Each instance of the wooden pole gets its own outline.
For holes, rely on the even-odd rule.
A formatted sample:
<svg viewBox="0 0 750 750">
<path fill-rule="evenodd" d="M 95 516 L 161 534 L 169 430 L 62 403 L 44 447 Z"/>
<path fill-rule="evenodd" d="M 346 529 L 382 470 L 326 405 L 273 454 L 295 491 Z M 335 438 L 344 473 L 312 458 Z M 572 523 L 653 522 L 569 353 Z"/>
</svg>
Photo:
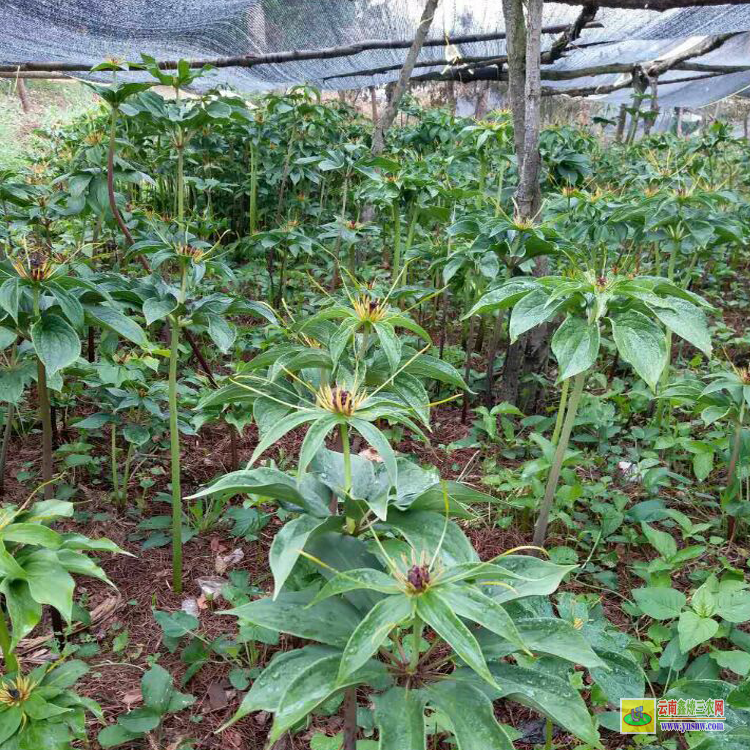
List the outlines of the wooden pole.
<svg viewBox="0 0 750 750">
<path fill-rule="evenodd" d="M 398 80 L 383 112 L 377 123 L 373 134 L 372 149 L 373 155 L 380 155 L 384 149 L 384 141 L 385 135 L 395 120 L 399 104 L 405 92 L 413 71 L 416 60 L 424 44 L 432 23 L 439 0 L 427 0 L 420 21 L 416 34 L 407 55 Z"/>
<path fill-rule="evenodd" d="M 369 89 L 370 94 L 371 110 L 371 114 L 373 123 L 377 123 L 378 119 L 378 111 L 376 93 L 376 86 L 370 86 Z"/>
<path fill-rule="evenodd" d="M 24 113 L 28 114 L 30 110 L 29 100 L 25 83 L 23 79 L 19 78 L 16 82 L 16 88 L 21 104 Z"/>
<path fill-rule="evenodd" d="M 625 126 L 627 118 L 627 109 L 625 104 L 621 104 L 620 107 L 617 122 L 617 126 L 615 138 L 615 142 L 621 142 L 624 134 Z"/>
</svg>

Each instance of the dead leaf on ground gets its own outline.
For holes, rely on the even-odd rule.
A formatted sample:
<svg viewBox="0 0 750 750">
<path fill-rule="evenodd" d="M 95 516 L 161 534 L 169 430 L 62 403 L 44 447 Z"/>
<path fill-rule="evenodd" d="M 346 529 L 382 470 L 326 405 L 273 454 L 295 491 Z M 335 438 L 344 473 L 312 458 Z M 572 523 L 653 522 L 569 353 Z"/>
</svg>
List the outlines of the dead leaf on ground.
<svg viewBox="0 0 750 750">
<path fill-rule="evenodd" d="M 244 559 L 244 550 L 238 548 L 226 555 L 217 555 L 215 562 L 215 569 L 218 574 L 223 574 L 231 566 L 236 565 Z"/>
<path fill-rule="evenodd" d="M 134 704 L 142 702 L 143 699 L 142 694 L 140 689 L 134 689 L 124 694 L 122 699 L 124 704 L 129 708 Z"/>
<path fill-rule="evenodd" d="M 228 704 L 228 699 L 225 690 L 219 682 L 212 682 L 209 686 L 207 691 L 208 705 L 207 709 L 205 711 L 206 713 L 224 709 Z"/>
</svg>

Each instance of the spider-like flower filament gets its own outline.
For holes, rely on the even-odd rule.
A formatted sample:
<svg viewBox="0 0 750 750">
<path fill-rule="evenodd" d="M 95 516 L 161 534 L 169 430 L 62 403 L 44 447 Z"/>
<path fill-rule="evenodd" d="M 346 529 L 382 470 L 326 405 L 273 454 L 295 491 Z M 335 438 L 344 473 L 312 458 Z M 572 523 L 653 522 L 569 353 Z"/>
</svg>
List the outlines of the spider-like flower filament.
<svg viewBox="0 0 750 750">
<path fill-rule="evenodd" d="M 190 258 L 197 263 L 201 262 L 205 256 L 204 251 L 194 246 L 187 244 L 180 244 L 177 248 L 177 253 L 182 256 Z"/>
<path fill-rule="evenodd" d="M 347 416 L 352 416 L 365 400 L 366 396 L 355 391 L 349 391 L 338 386 L 333 388 L 327 385 L 323 385 L 316 395 L 316 402 L 319 407 L 335 414 L 339 414 Z"/>
<path fill-rule="evenodd" d="M 0 703 L 11 707 L 20 705 L 28 699 L 36 684 L 27 677 L 23 675 L 19 675 L 16 679 L 4 684 L 0 690 Z"/>
<path fill-rule="evenodd" d="M 367 295 L 362 295 L 357 299 L 353 300 L 352 304 L 357 317 L 364 322 L 373 323 L 383 320 L 387 314 L 387 307 L 380 301 L 374 300 Z"/>
<path fill-rule="evenodd" d="M 15 258 L 11 259 L 11 263 L 21 278 L 36 282 L 40 282 L 49 278 L 54 270 L 54 266 L 50 261 L 47 256 L 40 252 L 34 251 L 26 256 L 25 263 L 19 258 Z"/>
</svg>

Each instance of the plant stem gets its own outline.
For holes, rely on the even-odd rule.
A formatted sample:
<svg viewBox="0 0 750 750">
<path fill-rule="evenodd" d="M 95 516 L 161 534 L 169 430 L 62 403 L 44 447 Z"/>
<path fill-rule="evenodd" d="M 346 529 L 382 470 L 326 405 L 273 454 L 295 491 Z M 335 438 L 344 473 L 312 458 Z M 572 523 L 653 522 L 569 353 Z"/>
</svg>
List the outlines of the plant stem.
<svg viewBox="0 0 750 750">
<path fill-rule="evenodd" d="M 562 426 L 567 403 L 570 381 L 570 377 L 563 382 L 563 384 L 555 427 L 551 441 L 553 445 L 557 445 L 557 444 Z"/>
<path fill-rule="evenodd" d="M 254 144 L 250 145 L 250 186 L 249 209 L 249 220 L 250 224 L 249 229 L 251 234 L 256 233 L 257 219 L 257 198 L 258 176 L 257 153 Z"/>
<path fill-rule="evenodd" d="M 17 672 L 19 668 L 17 658 L 11 648 L 11 639 L 7 624 L 5 611 L 0 607 L 0 648 L 2 652 L 4 660 L 4 671 L 6 675 L 11 672 Z"/>
<path fill-rule="evenodd" d="M 738 417 L 727 474 L 727 491 L 724 493 L 729 497 L 731 497 L 730 491 L 735 482 L 735 476 L 742 440 L 742 429 L 745 410 L 745 400 L 743 399 Z M 730 542 L 734 541 L 737 527 L 737 517 L 731 516 L 728 522 L 727 535 Z"/>
<path fill-rule="evenodd" d="M 412 630 L 412 639 L 409 672 L 414 673 L 418 665 L 420 656 L 420 648 L 423 629 L 424 625 L 422 619 L 418 616 L 416 616 L 413 623 Z"/>
<path fill-rule="evenodd" d="M 52 430 L 50 405 L 46 379 L 46 369 L 41 360 L 37 359 L 37 383 L 39 414 L 42 425 L 42 479 L 45 484 L 43 491 L 44 498 L 48 500 L 53 498 L 53 488 L 51 481 L 53 477 Z"/>
<path fill-rule="evenodd" d="M 356 712 L 357 706 L 356 687 L 351 687 L 345 691 L 344 706 L 344 723 L 343 728 L 344 740 L 342 750 L 356 750 L 357 720 Z"/>
<path fill-rule="evenodd" d="M 115 422 L 112 422 L 111 427 L 111 456 L 112 478 L 113 495 L 116 503 L 120 504 L 121 500 L 119 496 L 119 488 L 117 462 L 116 428 Z"/>
<path fill-rule="evenodd" d="M 14 412 L 14 404 L 8 403 L 6 415 L 6 420 L 3 432 L 2 446 L 0 448 L 0 497 L 2 497 L 4 490 L 4 486 L 5 472 L 7 457 L 10 441 L 12 434 L 12 427 Z"/>
<path fill-rule="evenodd" d="M 401 220 L 399 210 L 398 201 L 396 199 L 392 205 L 393 233 L 393 256 L 392 279 L 396 279 L 400 273 L 401 241 Z"/>
<path fill-rule="evenodd" d="M 176 315 L 171 317 L 171 333 L 168 388 L 169 400 L 170 445 L 172 498 L 172 514 L 173 588 L 177 594 L 182 592 L 182 513 L 180 475 L 180 443 L 178 421 L 177 398 L 177 369 L 179 354 L 179 337 L 180 323 Z"/>
<path fill-rule="evenodd" d="M 546 540 L 549 518 L 561 472 L 562 466 L 574 424 L 578 407 L 582 394 L 585 382 L 586 373 L 582 372 L 575 376 L 566 415 L 548 479 L 534 532 L 533 545 L 542 547 Z"/>
<path fill-rule="evenodd" d="M 122 217 L 116 204 L 114 185 L 114 159 L 116 140 L 116 130 L 118 115 L 118 110 L 113 107 L 110 122 L 110 136 L 108 156 L 107 181 L 109 204 L 115 220 L 126 239 L 127 245 L 132 245 L 134 241 L 131 234 Z"/>
<path fill-rule="evenodd" d="M 341 423 L 340 428 L 344 467 L 344 477 L 345 491 L 347 494 L 350 492 L 352 484 L 352 473 L 350 447 L 348 429 L 348 425 Z"/>
<path fill-rule="evenodd" d="M 181 132 L 180 130 L 179 142 L 177 148 L 177 212 L 178 222 L 182 223 L 184 216 L 184 145 Z"/>
<path fill-rule="evenodd" d="M 545 750 L 552 750 L 553 728 L 553 723 L 548 717 L 546 720 L 545 735 Z"/>
</svg>

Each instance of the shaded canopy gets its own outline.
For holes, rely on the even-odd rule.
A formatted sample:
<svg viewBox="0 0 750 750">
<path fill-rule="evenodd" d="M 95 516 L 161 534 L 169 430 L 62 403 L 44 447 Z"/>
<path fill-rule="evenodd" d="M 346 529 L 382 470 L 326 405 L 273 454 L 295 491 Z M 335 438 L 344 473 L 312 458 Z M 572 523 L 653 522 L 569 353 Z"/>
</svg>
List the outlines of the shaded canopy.
<svg viewBox="0 0 750 750">
<path fill-rule="evenodd" d="M 419 20 L 424 0 L 5 0 L 0 7 L 0 62 L 10 65 L 40 62 L 96 64 L 107 58 L 138 61 L 142 51 L 160 60 L 221 58 L 336 47 L 374 40 L 403 42 L 405 46 L 388 49 L 367 49 L 354 54 L 259 64 L 255 61 L 215 69 L 202 85 L 228 84 L 240 91 L 255 91 L 307 83 L 334 90 L 380 85 L 396 79 Z M 589 24 L 553 63 L 543 66 L 543 84 L 550 90 L 592 95 L 605 94 L 613 104 L 628 99 L 632 67 L 683 53 L 702 41 L 721 35 L 719 48 L 664 71 L 659 78 L 660 104 L 698 107 L 750 87 L 750 3 L 658 11 L 604 7 L 597 9 L 593 24 Z M 442 0 L 428 38 L 433 44 L 422 49 L 413 77 L 433 79 L 447 76 L 503 78 L 504 21 L 499 0 Z M 579 19 L 581 6 L 559 3 L 545 4 L 543 50 L 551 49 L 564 28 Z M 456 43 L 461 37 L 482 34 L 486 41 Z"/>
</svg>

